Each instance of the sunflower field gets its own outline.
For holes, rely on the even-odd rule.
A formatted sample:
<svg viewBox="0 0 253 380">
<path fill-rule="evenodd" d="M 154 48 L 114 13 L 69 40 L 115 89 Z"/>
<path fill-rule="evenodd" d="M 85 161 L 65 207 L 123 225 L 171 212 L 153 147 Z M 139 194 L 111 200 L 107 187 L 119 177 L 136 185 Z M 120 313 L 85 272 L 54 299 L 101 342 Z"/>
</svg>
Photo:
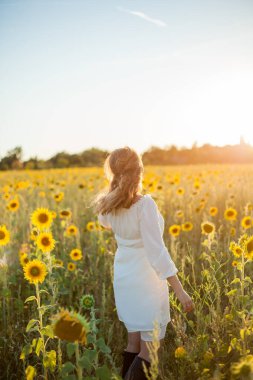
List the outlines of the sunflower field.
<svg viewBox="0 0 253 380">
<path fill-rule="evenodd" d="M 116 379 L 121 380 L 120 371 L 122 360 L 121 352 L 127 345 L 127 333 L 123 324 L 118 320 L 113 293 L 113 260 L 117 247 L 113 232 L 100 225 L 90 205 L 94 195 L 107 185 L 102 168 L 53 169 L 45 171 L 18 171 L 0 172 L 0 287 L 1 302 L 0 307 L 1 323 L 0 346 L 1 353 L 0 376 L 4 379 L 66 379 L 71 380 Z M 164 241 L 179 271 L 178 275 L 184 287 L 193 299 L 195 309 L 186 315 L 171 288 L 169 294 L 172 320 L 168 325 L 159 361 L 159 374 L 155 370 L 152 379 L 172 380 L 227 379 L 253 379 L 253 165 L 198 165 L 194 166 L 145 166 L 142 194 L 149 193 L 157 203 L 165 221 Z M 154 359 L 153 367 L 158 364 Z"/>
</svg>

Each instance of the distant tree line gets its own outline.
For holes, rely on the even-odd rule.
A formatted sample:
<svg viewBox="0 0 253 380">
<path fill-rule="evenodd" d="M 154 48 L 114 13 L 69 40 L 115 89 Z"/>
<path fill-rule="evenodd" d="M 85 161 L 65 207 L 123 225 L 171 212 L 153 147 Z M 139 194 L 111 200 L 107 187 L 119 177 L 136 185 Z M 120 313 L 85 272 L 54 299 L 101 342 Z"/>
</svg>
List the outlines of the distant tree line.
<svg viewBox="0 0 253 380">
<path fill-rule="evenodd" d="M 174 145 L 163 148 L 152 146 L 146 151 L 141 154 L 144 165 L 171 165 L 194 164 L 208 164 L 229 163 L 233 164 L 238 163 L 253 163 L 253 147 L 241 140 L 240 144 L 234 145 L 228 145 L 221 147 L 205 144 L 199 148 L 194 143 L 191 148 L 178 148 Z M 26 161 L 22 159 L 23 155 L 22 147 L 18 146 L 8 152 L 4 157 L 0 158 L 0 170 L 41 169 L 58 168 L 91 167 L 96 166 L 101 167 L 105 159 L 110 152 L 106 150 L 102 150 L 94 147 L 77 154 L 70 154 L 66 152 L 60 152 L 47 160 L 42 160 L 37 157 L 32 157 Z"/>
</svg>

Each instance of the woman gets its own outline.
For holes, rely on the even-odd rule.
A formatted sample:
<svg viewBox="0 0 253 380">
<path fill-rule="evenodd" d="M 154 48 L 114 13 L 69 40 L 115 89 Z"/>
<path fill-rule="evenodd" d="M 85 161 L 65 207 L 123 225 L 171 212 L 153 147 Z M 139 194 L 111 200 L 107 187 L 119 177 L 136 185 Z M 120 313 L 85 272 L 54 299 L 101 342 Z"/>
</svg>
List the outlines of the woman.
<svg viewBox="0 0 253 380">
<path fill-rule="evenodd" d="M 136 380 L 146 379 L 143 367 L 144 363 L 149 370 L 151 363 L 147 342 L 152 342 L 152 335 L 155 319 L 158 323 L 160 344 L 165 335 L 167 323 L 171 320 L 170 316 L 168 280 L 187 313 L 193 309 L 193 303 L 190 297 L 185 291 L 177 276 L 178 271 L 163 241 L 164 221 L 155 201 L 150 194 L 141 195 L 144 168 L 141 158 L 134 150 L 127 146 L 114 150 L 106 159 L 104 165 L 105 174 L 109 182 L 108 189 L 104 190 L 98 194 L 93 202 L 99 221 L 105 228 L 110 229 L 114 232 L 118 247 L 115 254 L 113 283 L 115 303 L 119 320 L 123 322 L 128 332 L 128 344 L 123 353 L 123 362 L 121 374 L 125 380 Z"/>
</svg>

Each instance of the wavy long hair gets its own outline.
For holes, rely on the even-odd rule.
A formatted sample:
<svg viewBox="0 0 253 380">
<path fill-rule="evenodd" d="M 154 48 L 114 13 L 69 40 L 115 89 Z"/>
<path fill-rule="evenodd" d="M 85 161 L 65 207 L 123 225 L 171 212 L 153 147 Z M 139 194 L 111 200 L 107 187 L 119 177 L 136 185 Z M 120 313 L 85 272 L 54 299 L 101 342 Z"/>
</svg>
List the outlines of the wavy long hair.
<svg viewBox="0 0 253 380">
<path fill-rule="evenodd" d="M 92 201 L 91 204 L 96 214 L 101 213 L 104 215 L 110 212 L 115 212 L 122 207 L 127 209 L 132 205 L 137 194 L 142 191 L 142 183 L 144 168 L 141 156 L 133 149 L 128 146 L 127 146 L 113 150 L 106 158 L 104 164 L 104 173 L 109 183 L 108 187 L 99 192 Z"/>
</svg>

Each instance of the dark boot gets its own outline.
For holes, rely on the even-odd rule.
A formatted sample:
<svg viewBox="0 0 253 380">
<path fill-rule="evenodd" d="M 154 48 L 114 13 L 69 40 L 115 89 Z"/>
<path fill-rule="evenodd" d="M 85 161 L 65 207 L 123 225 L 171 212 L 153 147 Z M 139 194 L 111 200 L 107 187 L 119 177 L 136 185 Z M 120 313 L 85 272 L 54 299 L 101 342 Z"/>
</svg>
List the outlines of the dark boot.
<svg viewBox="0 0 253 380">
<path fill-rule="evenodd" d="M 122 378 L 125 378 L 124 377 L 133 361 L 136 356 L 137 354 L 138 356 L 138 351 L 137 353 L 131 352 L 124 350 L 122 353 L 123 358 L 123 362 L 122 366 L 121 373 Z"/>
<path fill-rule="evenodd" d="M 149 376 L 150 374 L 150 370 L 151 363 L 145 359 L 137 355 L 128 370 L 125 377 L 124 376 L 124 380 L 146 380 L 147 378 L 144 371 L 143 366 L 143 362 L 144 362 L 147 368 Z"/>
</svg>

